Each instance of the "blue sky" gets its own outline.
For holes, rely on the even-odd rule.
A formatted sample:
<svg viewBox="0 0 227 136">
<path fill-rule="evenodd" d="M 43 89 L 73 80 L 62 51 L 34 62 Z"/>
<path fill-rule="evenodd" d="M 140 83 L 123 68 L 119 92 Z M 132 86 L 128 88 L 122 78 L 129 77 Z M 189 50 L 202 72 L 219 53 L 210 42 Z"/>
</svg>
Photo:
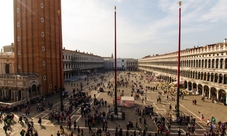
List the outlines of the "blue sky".
<svg viewBox="0 0 227 136">
<path fill-rule="evenodd" d="M 178 50 L 178 0 L 62 0 L 63 47 L 72 50 L 79 50 L 83 52 L 90 52 L 96 55 L 103 56 L 110 56 L 114 51 L 114 5 L 117 5 L 117 57 L 124 58 L 141 58 L 147 55 L 162 54 L 170 52 L 174 52 Z M 227 0 L 182 0 L 182 18 L 181 49 L 192 48 L 195 46 L 204 46 L 208 44 L 223 42 L 224 38 L 227 38 Z M 0 22 L 0 46 L 8 45 L 13 42 L 13 0 L 4 0 L 0 2 L 2 6 L 0 10 L 1 21 Z"/>
</svg>

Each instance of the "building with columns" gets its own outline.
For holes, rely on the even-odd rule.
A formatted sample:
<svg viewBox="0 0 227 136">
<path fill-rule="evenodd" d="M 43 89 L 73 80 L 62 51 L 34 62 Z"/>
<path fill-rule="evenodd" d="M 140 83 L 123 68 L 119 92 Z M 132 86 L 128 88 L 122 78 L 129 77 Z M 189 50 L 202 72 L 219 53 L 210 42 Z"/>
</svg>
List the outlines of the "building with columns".
<svg viewBox="0 0 227 136">
<path fill-rule="evenodd" d="M 75 51 L 64 49 L 63 50 L 63 65 L 64 75 L 64 79 L 66 79 L 70 78 L 74 76 L 83 75 L 100 70 L 103 70 L 104 68 L 104 60 L 102 57 L 95 55 L 91 53 L 85 52 L 81 52 L 77 50 Z"/>
<path fill-rule="evenodd" d="M 137 71 L 138 69 L 138 59 L 128 58 L 117 58 L 117 70 L 124 71 L 126 70 L 131 71 Z M 104 57 L 104 64 L 105 70 L 114 70 L 115 64 L 114 65 L 115 59 L 114 60 L 113 56 L 109 57 Z"/>
<path fill-rule="evenodd" d="M 6 105 L 11 105 L 15 103 L 16 104 L 26 102 L 33 98 L 37 98 L 36 97 L 41 95 L 41 83 L 40 78 L 38 74 L 1 74 L 0 77 L 0 104 L 1 106 Z"/>
<path fill-rule="evenodd" d="M 227 91 L 227 44 L 225 38 L 224 43 L 209 44 L 205 46 L 199 47 L 190 48 L 190 49 L 181 50 L 180 55 L 180 82 L 182 82 L 185 89 L 190 92 L 194 91 L 201 95 L 203 95 L 209 98 L 214 98 L 224 103 L 227 103 L 226 95 Z M 178 52 L 173 52 L 169 53 L 159 55 L 159 54 L 152 56 L 147 56 L 143 58 L 138 60 L 139 70 L 145 72 L 149 74 L 155 75 L 164 80 L 170 83 L 176 81 L 177 77 L 177 73 L 178 67 L 177 68 L 178 58 Z"/>
<path fill-rule="evenodd" d="M 128 60 L 127 58 L 126 64 L 127 70 L 130 71 L 137 71 L 138 69 L 138 59 L 134 59 L 130 58 Z"/>
<path fill-rule="evenodd" d="M 4 52 L 0 52 L 0 104 L 1 106 L 8 105 L 15 105 L 19 103 L 26 102 L 31 99 L 35 97 L 37 97 L 41 95 L 41 86 L 40 79 L 39 75 L 35 74 L 21 74 L 15 74 L 14 68 L 15 66 L 14 53 L 13 51 L 14 47 L 12 43 L 11 45 L 3 46 Z"/>
</svg>

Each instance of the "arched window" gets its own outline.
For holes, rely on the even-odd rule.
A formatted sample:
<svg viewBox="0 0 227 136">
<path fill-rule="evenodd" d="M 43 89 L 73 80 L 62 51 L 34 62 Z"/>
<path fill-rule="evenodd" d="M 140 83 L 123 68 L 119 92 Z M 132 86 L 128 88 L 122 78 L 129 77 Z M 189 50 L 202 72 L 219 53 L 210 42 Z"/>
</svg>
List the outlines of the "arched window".
<svg viewBox="0 0 227 136">
<path fill-rule="evenodd" d="M 204 68 L 204 60 L 202 60 L 202 63 L 201 68 Z"/>
<path fill-rule="evenodd" d="M 207 58 L 205 61 L 205 68 L 207 68 Z"/>
<path fill-rule="evenodd" d="M 207 81 L 210 81 L 210 73 L 208 73 L 207 76 Z"/>
<path fill-rule="evenodd" d="M 5 64 L 5 74 L 9 74 L 10 72 L 9 68 L 9 64 Z"/>
<path fill-rule="evenodd" d="M 218 81 L 218 74 L 216 72 L 215 77 L 215 78 L 214 82 L 217 83 Z"/>
<path fill-rule="evenodd" d="M 208 68 L 211 68 L 211 60 L 209 58 L 208 63 Z"/>
<path fill-rule="evenodd" d="M 213 72 L 212 74 L 211 72 L 211 78 L 210 82 L 213 82 L 214 76 Z"/>
<path fill-rule="evenodd" d="M 216 60 L 212 59 L 212 67 L 210 68 L 214 68 L 214 65 L 215 61 Z"/>
<path fill-rule="evenodd" d="M 219 83 L 222 83 L 223 78 L 221 73 L 220 75 L 219 73 Z"/>
<path fill-rule="evenodd" d="M 223 59 L 220 59 L 220 69 L 224 68 L 223 67 Z"/>
<path fill-rule="evenodd" d="M 227 84 L 227 75 L 225 73 L 224 78 L 224 84 Z"/>
<path fill-rule="evenodd" d="M 225 60 L 225 69 L 227 69 L 227 57 Z"/>
<path fill-rule="evenodd" d="M 216 68 L 220 68 L 218 67 L 219 63 L 219 59 L 216 59 Z"/>
<path fill-rule="evenodd" d="M 204 73 L 204 79 L 202 80 L 206 80 L 206 73 Z"/>
</svg>

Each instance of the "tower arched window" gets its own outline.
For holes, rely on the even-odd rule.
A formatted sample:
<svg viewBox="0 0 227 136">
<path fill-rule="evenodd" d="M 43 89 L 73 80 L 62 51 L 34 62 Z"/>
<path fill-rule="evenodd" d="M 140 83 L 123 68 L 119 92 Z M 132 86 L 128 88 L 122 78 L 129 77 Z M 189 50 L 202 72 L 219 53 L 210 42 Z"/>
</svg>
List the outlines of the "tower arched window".
<svg viewBox="0 0 227 136">
<path fill-rule="evenodd" d="M 45 46 L 42 46 L 42 51 L 45 51 Z"/>
<path fill-rule="evenodd" d="M 20 23 L 18 21 L 17 23 L 17 27 L 20 27 Z"/>
<path fill-rule="evenodd" d="M 41 22 L 44 22 L 44 18 L 42 16 L 41 18 Z"/>
<path fill-rule="evenodd" d="M 20 11 L 19 7 L 18 9 L 17 7 L 17 13 L 21 12 Z"/>
<path fill-rule="evenodd" d="M 44 37 L 44 32 L 43 33 L 42 31 L 41 36 Z"/>
<path fill-rule="evenodd" d="M 40 5 L 41 8 L 44 8 L 44 4 L 42 2 Z"/>
</svg>

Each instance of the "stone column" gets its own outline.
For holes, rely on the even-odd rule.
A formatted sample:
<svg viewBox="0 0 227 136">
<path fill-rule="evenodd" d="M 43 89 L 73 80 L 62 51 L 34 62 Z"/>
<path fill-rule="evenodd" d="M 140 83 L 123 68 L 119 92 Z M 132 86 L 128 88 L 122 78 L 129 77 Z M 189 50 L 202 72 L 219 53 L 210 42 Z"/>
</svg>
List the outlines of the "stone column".
<svg viewBox="0 0 227 136">
<path fill-rule="evenodd" d="M 219 92 L 216 87 L 217 94 L 216 92 L 217 96 L 216 97 L 218 101 L 219 99 Z"/>
<path fill-rule="evenodd" d="M 211 97 L 211 89 L 210 86 L 208 92 L 209 90 L 209 100 Z"/>
<path fill-rule="evenodd" d="M 6 74 L 5 69 L 5 62 L 2 66 L 3 70 L 3 74 Z"/>
<path fill-rule="evenodd" d="M 226 94 L 226 98 L 225 104 L 227 104 L 227 96 Z M 227 94 L 227 90 L 224 90 L 225 92 Z"/>
<path fill-rule="evenodd" d="M 187 82 L 187 89 L 189 92 L 189 82 Z"/>
<path fill-rule="evenodd" d="M 202 95 L 205 96 L 204 90 L 204 86 L 202 86 Z"/>
<path fill-rule="evenodd" d="M 199 93 L 198 86 L 198 84 L 196 84 L 196 93 Z"/>
<path fill-rule="evenodd" d="M 221 59 L 218 59 L 218 69 L 222 68 L 221 67 Z"/>
</svg>

